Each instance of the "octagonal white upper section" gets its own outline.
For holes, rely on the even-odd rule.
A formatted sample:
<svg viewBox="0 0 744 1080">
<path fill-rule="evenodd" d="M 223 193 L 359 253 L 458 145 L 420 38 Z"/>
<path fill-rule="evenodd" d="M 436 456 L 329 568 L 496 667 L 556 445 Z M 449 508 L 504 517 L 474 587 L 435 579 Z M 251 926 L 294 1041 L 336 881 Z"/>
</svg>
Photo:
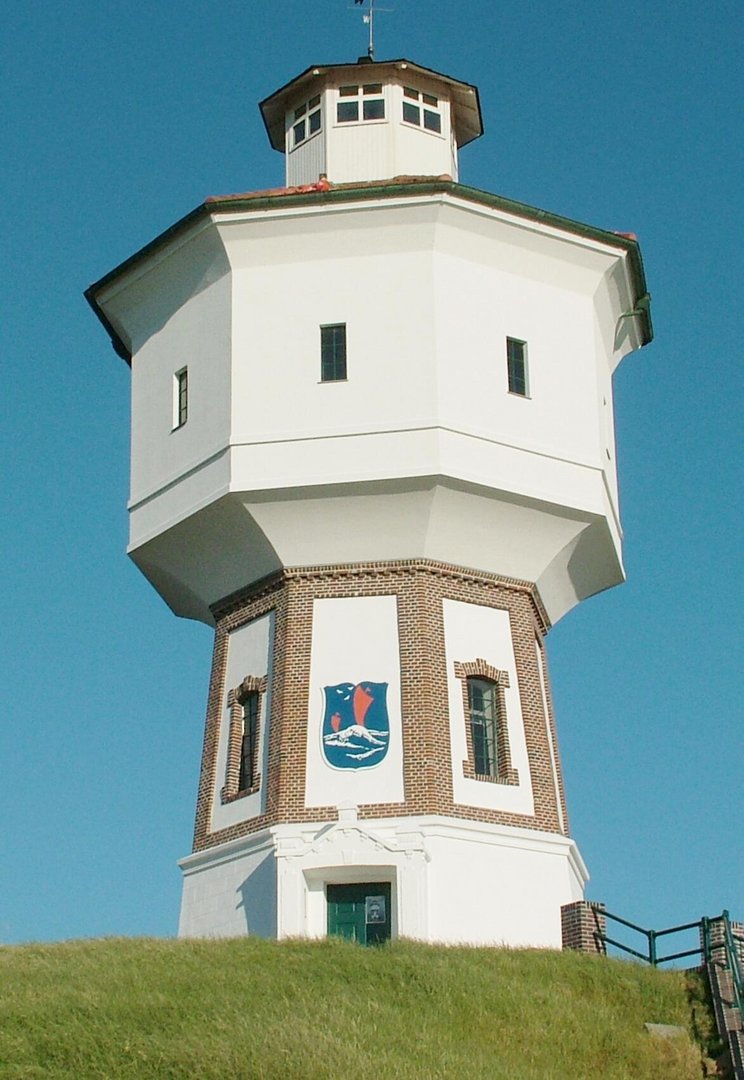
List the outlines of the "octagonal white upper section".
<svg viewBox="0 0 744 1080">
<path fill-rule="evenodd" d="M 450 183 L 356 189 L 214 204 L 175 234 L 95 288 L 96 307 L 132 354 L 132 466 L 130 551 L 176 612 L 209 620 L 209 605 L 280 566 L 426 557 L 536 582 L 552 621 L 583 597 L 622 580 L 610 374 L 620 359 L 645 341 L 636 306 L 642 284 L 631 262 L 632 242 L 545 217 L 514 212 L 509 204 Z M 346 378 L 324 379 L 322 370 L 321 327 L 346 327 Z M 526 392 L 509 391 L 507 339 L 523 343 L 528 371 Z M 188 421 L 174 423 L 179 372 L 188 371 Z"/>
</svg>

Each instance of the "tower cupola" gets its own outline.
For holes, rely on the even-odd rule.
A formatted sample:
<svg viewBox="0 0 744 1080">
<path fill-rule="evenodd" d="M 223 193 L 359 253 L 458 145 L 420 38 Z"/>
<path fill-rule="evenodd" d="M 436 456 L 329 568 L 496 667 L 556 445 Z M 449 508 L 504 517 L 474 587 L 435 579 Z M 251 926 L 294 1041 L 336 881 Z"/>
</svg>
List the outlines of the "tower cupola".
<svg viewBox="0 0 744 1080">
<path fill-rule="evenodd" d="M 383 180 L 403 175 L 446 175 L 458 180 L 458 149 L 481 135 L 483 131 L 477 88 L 404 59 L 376 63 L 364 58 L 353 64 L 312 66 L 266 99 L 260 106 L 272 147 L 286 156 L 286 184 L 292 186 L 314 183 L 324 173 L 332 183 Z"/>
</svg>

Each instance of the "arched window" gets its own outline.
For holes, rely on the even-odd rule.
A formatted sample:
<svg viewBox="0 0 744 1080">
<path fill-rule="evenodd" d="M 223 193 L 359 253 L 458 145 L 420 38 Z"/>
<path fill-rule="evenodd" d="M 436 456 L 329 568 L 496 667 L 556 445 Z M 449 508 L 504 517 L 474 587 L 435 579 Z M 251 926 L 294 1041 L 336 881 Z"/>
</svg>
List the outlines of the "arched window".
<svg viewBox="0 0 744 1080">
<path fill-rule="evenodd" d="M 467 755 L 467 759 L 463 761 L 463 773 L 466 778 L 516 786 L 519 782 L 518 771 L 512 767 L 506 706 L 505 691 L 509 686 L 508 672 L 497 669 L 482 659 L 466 662 L 456 661 L 454 665 L 455 676 L 461 681 Z"/>
<path fill-rule="evenodd" d="M 229 692 L 227 702 L 229 713 L 229 726 L 225 783 L 222 789 L 221 796 L 223 804 L 248 794 L 259 791 L 261 778 L 259 753 L 260 749 L 262 704 L 267 690 L 267 677 L 245 676 L 241 684 Z"/>
<path fill-rule="evenodd" d="M 238 790 L 243 791 L 253 788 L 257 772 L 258 719 L 259 711 L 259 692 L 254 690 L 247 693 L 239 702 L 242 707 L 242 720 L 243 726 L 241 744 L 241 751 Z"/>
<path fill-rule="evenodd" d="M 469 717 L 473 746 L 475 774 L 494 777 L 499 776 L 498 749 L 498 727 L 500 720 L 498 713 L 498 688 L 496 682 L 485 678 L 471 677 L 467 679 Z"/>
</svg>

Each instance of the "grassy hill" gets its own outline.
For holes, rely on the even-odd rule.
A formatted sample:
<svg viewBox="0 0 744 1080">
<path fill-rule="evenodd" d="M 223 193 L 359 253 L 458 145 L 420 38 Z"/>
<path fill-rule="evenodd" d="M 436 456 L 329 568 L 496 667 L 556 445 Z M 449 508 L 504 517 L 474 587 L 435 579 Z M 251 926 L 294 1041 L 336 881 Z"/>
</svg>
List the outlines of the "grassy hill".
<svg viewBox="0 0 744 1080">
<path fill-rule="evenodd" d="M 336 940 L 316 942 L 112 940 L 0 948 L 0 1077 L 4 1080 L 74 1080 L 136 1078 L 143 1080 L 320 1080 L 436 1080 L 440 1078 L 474 1080 L 700 1080 L 700 1049 L 687 1039 L 660 1040 L 646 1033 L 644 1021 L 682 1025 L 690 1032 L 709 1021 L 697 1000 L 701 990 L 679 973 L 656 971 L 633 964 L 569 953 L 429 947 L 403 941 L 368 950 Z"/>
</svg>

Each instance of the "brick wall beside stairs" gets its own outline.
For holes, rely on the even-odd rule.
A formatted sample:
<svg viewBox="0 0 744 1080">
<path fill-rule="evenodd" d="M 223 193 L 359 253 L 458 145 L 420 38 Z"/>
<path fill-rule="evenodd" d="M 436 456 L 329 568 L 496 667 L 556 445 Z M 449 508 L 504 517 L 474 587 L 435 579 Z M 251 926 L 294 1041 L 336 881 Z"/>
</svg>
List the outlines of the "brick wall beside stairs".
<svg viewBox="0 0 744 1080">
<path fill-rule="evenodd" d="M 600 955 L 605 955 L 604 935 L 606 931 L 605 905 L 598 903 L 582 900 L 565 905 L 561 908 L 562 948 Z"/>
</svg>

